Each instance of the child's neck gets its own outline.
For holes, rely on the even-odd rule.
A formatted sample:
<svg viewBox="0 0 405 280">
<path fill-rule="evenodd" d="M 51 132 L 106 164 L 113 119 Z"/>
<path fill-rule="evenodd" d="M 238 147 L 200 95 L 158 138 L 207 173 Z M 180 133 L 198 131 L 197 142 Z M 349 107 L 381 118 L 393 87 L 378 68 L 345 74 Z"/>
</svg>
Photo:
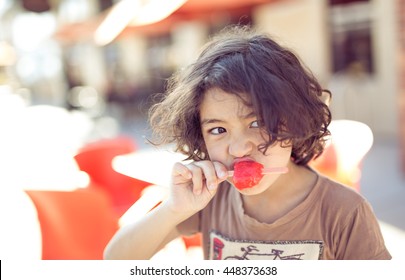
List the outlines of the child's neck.
<svg viewBox="0 0 405 280">
<path fill-rule="evenodd" d="M 309 194 L 315 185 L 317 176 L 316 174 L 306 167 L 298 166 L 294 164 L 290 164 L 289 169 L 288 176 L 281 176 L 274 184 L 261 194 L 250 196 L 242 196 L 245 213 L 260 222 L 269 223 L 273 223 L 301 204 Z"/>
</svg>

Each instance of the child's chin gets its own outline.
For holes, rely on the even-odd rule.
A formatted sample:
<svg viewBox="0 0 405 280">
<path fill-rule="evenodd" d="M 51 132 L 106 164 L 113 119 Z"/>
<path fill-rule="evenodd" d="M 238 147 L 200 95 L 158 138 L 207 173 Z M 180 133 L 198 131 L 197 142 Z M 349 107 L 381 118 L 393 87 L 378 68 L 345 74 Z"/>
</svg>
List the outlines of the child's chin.
<svg viewBox="0 0 405 280">
<path fill-rule="evenodd" d="M 240 193 L 244 195 L 256 195 L 261 193 L 260 188 L 259 190 L 259 185 L 255 185 L 251 187 L 247 188 L 239 188 L 235 187 L 235 185 L 231 183 L 232 186 Z"/>
<path fill-rule="evenodd" d="M 254 187 L 250 187 L 252 188 L 237 189 L 239 192 L 240 193 L 243 195 L 247 195 L 247 196 L 251 195 L 255 195 L 259 193 L 257 192 L 256 192 Z"/>
</svg>

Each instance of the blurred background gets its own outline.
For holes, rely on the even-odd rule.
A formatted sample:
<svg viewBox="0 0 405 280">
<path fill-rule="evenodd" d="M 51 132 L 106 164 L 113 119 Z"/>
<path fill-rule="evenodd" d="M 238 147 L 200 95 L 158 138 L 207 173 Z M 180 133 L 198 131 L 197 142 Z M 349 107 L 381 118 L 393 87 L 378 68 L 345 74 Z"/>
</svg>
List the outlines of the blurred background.
<svg viewBox="0 0 405 280">
<path fill-rule="evenodd" d="M 147 111 L 154 101 L 154 94 L 165 91 L 167 78 L 175 71 L 191 62 L 209 37 L 230 24 L 249 24 L 269 33 L 279 42 L 293 50 L 313 72 L 324 88 L 331 89 L 333 96 L 331 106 L 334 120 L 348 120 L 363 124 L 372 132 L 364 140 L 356 128 L 349 134 L 344 134 L 344 139 L 360 139 L 353 151 L 363 149 L 348 184 L 360 191 L 371 203 L 381 224 L 389 248 L 396 258 L 405 258 L 405 103 L 405 0 L 169 0 L 0 0 L 0 225 L 0 258 L 23 257 L 31 259 L 101 259 L 103 247 L 119 226 L 119 219 L 153 182 L 135 179 L 114 170 L 112 162 L 116 156 L 151 149 L 146 140 L 150 133 L 147 122 Z M 199 242 L 185 238 L 182 244 L 188 249 Z M 335 148 L 334 160 L 338 161 L 339 148 Z M 329 163 L 329 168 L 336 168 L 340 163 Z"/>
</svg>

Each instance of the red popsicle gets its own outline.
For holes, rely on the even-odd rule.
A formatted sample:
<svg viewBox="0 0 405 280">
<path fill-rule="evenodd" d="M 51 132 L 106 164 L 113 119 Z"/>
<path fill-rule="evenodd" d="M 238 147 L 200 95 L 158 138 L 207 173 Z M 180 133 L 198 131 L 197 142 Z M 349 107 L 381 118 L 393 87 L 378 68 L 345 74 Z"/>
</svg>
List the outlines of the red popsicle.
<svg viewBox="0 0 405 280">
<path fill-rule="evenodd" d="M 262 171 L 263 165 L 257 162 L 251 161 L 242 161 L 235 164 L 234 169 L 233 181 L 235 185 L 235 187 L 241 190 L 246 188 L 250 188 L 258 184 L 263 176 Z"/>
<path fill-rule="evenodd" d="M 264 168 L 262 164 L 254 161 L 239 161 L 234 166 L 234 171 L 229 171 L 229 176 L 233 176 L 233 180 L 235 187 L 241 190 L 246 188 L 250 188 L 258 184 L 262 178 L 264 174 L 273 173 L 285 173 L 288 171 L 287 167 Z"/>
</svg>

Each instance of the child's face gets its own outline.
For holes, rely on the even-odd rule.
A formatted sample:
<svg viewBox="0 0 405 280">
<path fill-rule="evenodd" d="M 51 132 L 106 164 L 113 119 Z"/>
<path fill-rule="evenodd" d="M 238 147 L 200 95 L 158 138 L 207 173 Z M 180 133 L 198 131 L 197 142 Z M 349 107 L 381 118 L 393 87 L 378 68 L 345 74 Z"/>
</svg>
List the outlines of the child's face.
<svg viewBox="0 0 405 280">
<path fill-rule="evenodd" d="M 281 143 L 277 143 L 269 148 L 264 155 L 258 148 L 266 140 L 262 137 L 267 135 L 265 131 L 258 126 L 257 118 L 252 109 L 244 104 L 237 95 L 227 93 L 214 87 L 206 92 L 200 108 L 200 117 L 203 136 L 209 156 L 212 161 L 218 161 L 224 164 L 229 170 L 233 170 L 234 163 L 240 160 L 253 160 L 259 162 L 265 167 L 282 167 L 287 166 L 290 161 L 291 153 L 291 147 L 281 147 Z M 238 190 L 243 194 L 253 195 L 261 193 L 267 189 L 282 175 L 278 174 L 267 174 L 262 179 L 258 185 L 248 189 Z M 232 176 L 227 180 L 232 183 Z"/>
</svg>

